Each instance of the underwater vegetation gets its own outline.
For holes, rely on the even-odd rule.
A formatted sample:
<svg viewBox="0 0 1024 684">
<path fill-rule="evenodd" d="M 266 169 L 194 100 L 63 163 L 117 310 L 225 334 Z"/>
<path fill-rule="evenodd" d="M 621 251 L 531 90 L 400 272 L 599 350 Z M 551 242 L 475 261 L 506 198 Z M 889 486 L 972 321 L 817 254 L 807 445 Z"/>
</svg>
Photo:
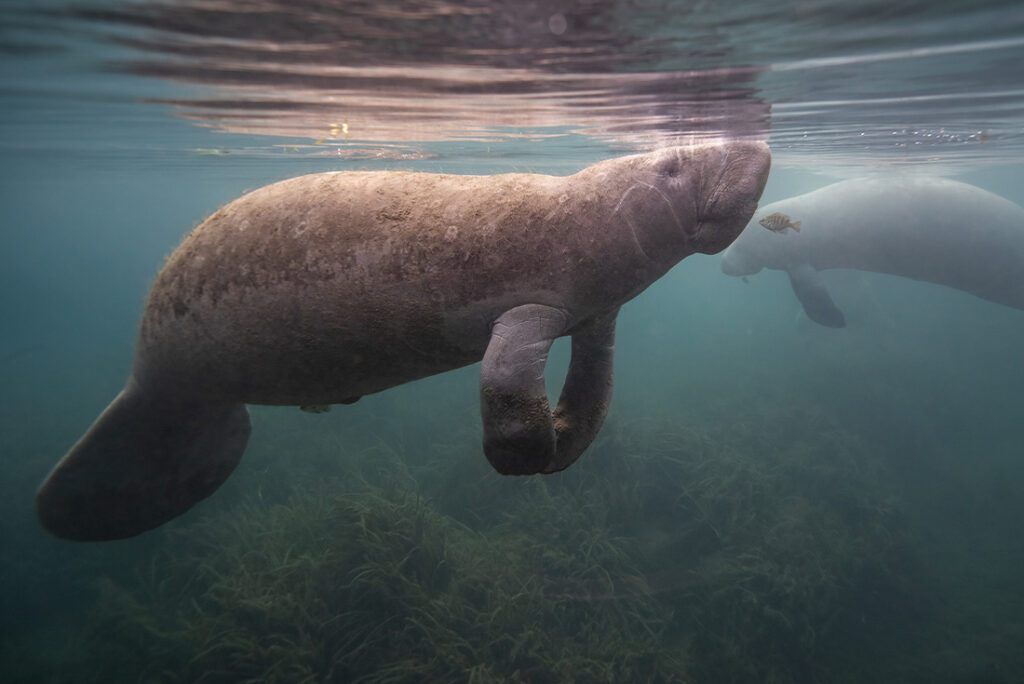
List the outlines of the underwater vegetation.
<svg viewBox="0 0 1024 684">
<path fill-rule="evenodd" d="M 141 596 L 110 586 L 104 588 L 106 620 L 96 631 L 117 651 L 107 654 L 111 663 L 139 661 L 144 681 L 230 682 L 243 681 L 297 682 L 548 681 L 669 681 L 677 678 L 681 666 L 666 660 L 668 650 L 656 648 L 669 614 L 651 599 L 642 576 L 630 566 L 629 555 L 611 540 L 580 531 L 588 546 L 537 549 L 528 535 L 508 532 L 497 543 L 442 516 L 414 492 L 396 487 L 345 493 L 297 492 L 293 502 L 264 511 L 249 504 L 187 530 L 200 544 L 188 558 L 166 559 L 172 572 L 155 574 Z M 623 601 L 590 601 L 573 591 L 613 594 L 626 590 L 634 598 Z"/>
<path fill-rule="evenodd" d="M 100 580 L 92 618 L 53 681 L 230 682 L 797 682 L 858 681 L 874 663 L 863 654 L 878 648 L 918 610 L 911 580 L 919 570 L 905 540 L 906 524 L 892 493 L 882 490 L 868 449 L 822 416 L 802 414 L 785 419 L 770 415 L 699 427 L 646 419 L 613 421 L 587 454 L 586 466 L 545 478 L 504 478 L 494 475 L 469 440 L 434 458 L 374 447 L 347 456 L 343 474 L 296 479 L 287 498 L 271 505 L 251 494 L 232 507 L 177 527 L 132 582 Z"/>
</svg>

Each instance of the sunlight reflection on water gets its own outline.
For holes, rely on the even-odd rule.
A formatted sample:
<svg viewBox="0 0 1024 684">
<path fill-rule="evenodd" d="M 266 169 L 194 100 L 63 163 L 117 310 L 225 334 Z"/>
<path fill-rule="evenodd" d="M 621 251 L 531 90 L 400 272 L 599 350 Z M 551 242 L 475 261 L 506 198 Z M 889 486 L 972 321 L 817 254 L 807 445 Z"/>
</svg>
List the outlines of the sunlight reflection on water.
<svg viewBox="0 0 1024 684">
<path fill-rule="evenodd" d="M 779 164 L 811 157 L 832 164 L 1016 161 L 1024 135 L 1024 6 L 1015 2 L 839 2 L 835 0 L 731 3 L 660 0 L 448 0 L 323 2 L 311 0 L 147 0 L 140 2 L 84 2 L 61 10 L 7 9 L 12 25 L 35 30 L 59 17 L 65 30 L 95 36 L 125 51 L 104 61 L 103 69 L 188 85 L 184 95 L 148 99 L 174 108 L 182 117 L 224 132 L 304 138 L 292 153 L 417 158 L 427 153 L 416 144 L 443 141 L 498 142 L 528 132 L 577 133 L 623 149 L 643 149 L 707 136 L 770 139 Z M 42 45 L 21 35 L 2 42 L 8 53 L 28 54 Z"/>
</svg>

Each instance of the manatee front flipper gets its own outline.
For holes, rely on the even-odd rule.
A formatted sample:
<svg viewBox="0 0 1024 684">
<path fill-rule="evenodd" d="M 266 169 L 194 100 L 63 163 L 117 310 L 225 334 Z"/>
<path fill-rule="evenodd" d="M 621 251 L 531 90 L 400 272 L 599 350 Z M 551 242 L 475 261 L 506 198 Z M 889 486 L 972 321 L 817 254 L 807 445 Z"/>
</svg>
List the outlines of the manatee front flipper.
<svg viewBox="0 0 1024 684">
<path fill-rule="evenodd" d="M 612 394 L 615 325 L 618 313 L 617 309 L 572 331 L 571 360 L 564 385 L 553 418 L 556 435 L 556 456 L 543 472 L 550 473 L 565 469 L 573 463 L 591 443 L 603 424 Z"/>
<path fill-rule="evenodd" d="M 43 526 L 57 537 L 85 541 L 96 541 L 130 537 L 157 526 L 181 514 L 214 491 L 237 466 L 251 429 L 245 405 L 240 403 L 208 403 L 173 399 L 141 390 L 133 379 L 46 478 L 36 497 L 36 509 Z"/>
<path fill-rule="evenodd" d="M 552 340 L 566 332 L 569 317 L 565 311 L 543 305 L 524 305 L 507 311 L 494 323 L 491 339 L 483 359 L 481 371 L 481 408 L 483 421 L 485 454 L 495 469 L 504 474 L 527 474 L 558 471 L 570 465 L 590 443 L 602 424 L 610 397 L 615 312 L 585 325 L 573 333 L 572 359 L 565 384 L 553 418 L 548 404 L 544 381 L 544 368 Z"/>
<path fill-rule="evenodd" d="M 808 264 L 803 264 L 788 270 L 790 281 L 794 292 L 810 319 L 824 326 L 836 328 L 845 327 L 845 317 L 832 300 L 818 271 Z"/>
</svg>

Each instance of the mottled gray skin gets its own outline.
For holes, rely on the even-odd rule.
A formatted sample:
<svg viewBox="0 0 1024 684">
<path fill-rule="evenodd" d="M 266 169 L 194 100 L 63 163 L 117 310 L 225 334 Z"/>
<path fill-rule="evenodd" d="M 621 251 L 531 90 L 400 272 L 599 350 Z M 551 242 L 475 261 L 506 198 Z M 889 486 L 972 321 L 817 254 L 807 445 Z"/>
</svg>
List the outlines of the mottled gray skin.
<svg viewBox="0 0 1024 684">
<path fill-rule="evenodd" d="M 852 179 L 761 207 L 736 242 L 724 252 L 721 268 L 728 275 L 745 276 L 767 268 L 787 271 L 795 292 L 811 320 L 830 327 L 843 327 L 846 319 L 833 302 L 818 273 L 824 269 L 843 268 L 878 272 L 946 285 L 1004 305 L 1024 310 L 1024 209 L 1010 201 L 969 184 L 933 177 Z M 778 211 L 803 224 L 800 232 L 783 234 L 770 232 L 757 223 L 759 217 Z"/>
<path fill-rule="evenodd" d="M 610 396 L 615 315 L 621 307 L 690 253 L 717 253 L 733 240 L 752 215 L 769 172 L 769 152 L 762 143 L 734 143 L 674 148 L 602 162 L 569 177 L 515 174 L 482 177 L 391 172 L 308 175 L 267 186 L 230 203 L 197 227 L 170 257 L 155 281 L 143 314 L 132 374 L 123 392 L 53 471 L 37 495 L 37 509 L 45 527 L 58 536 L 76 539 L 108 539 L 135 535 L 180 514 L 218 487 L 239 460 L 250 430 L 244 404 L 317 405 L 352 402 L 364 395 L 482 360 L 480 389 L 486 456 L 503 473 L 551 472 L 568 466 L 587 447 L 602 423 Z M 572 360 L 560 401 L 552 415 L 544 393 L 543 367 L 553 339 L 572 335 Z"/>
</svg>

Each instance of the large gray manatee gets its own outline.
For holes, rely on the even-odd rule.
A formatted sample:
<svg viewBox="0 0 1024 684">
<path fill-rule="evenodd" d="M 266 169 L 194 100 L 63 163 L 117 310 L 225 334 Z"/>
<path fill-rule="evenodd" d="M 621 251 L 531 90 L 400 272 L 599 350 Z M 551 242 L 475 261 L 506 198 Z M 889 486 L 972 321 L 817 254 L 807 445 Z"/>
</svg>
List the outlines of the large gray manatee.
<svg viewBox="0 0 1024 684">
<path fill-rule="evenodd" d="M 261 188 L 223 207 L 191 232 L 160 270 L 143 312 L 132 371 L 125 388 L 50 473 L 35 499 L 43 526 L 57 536 L 80 540 L 105 540 L 135 535 L 168 521 L 212 493 L 236 467 L 251 429 L 245 404 L 314 405 L 355 402 L 361 396 L 482 360 L 480 387 L 485 455 L 501 474 L 549 473 L 566 468 L 585 450 L 601 426 L 611 394 L 613 336 L 617 310 L 690 253 L 718 253 L 738 235 L 754 211 L 769 172 L 770 154 L 762 143 L 734 142 L 667 149 L 602 162 L 566 177 L 525 174 L 470 176 L 396 172 L 340 172 L 303 176 Z M 543 371 L 554 338 L 571 335 L 571 362 L 554 415 L 546 398 Z"/>
<path fill-rule="evenodd" d="M 969 184 L 938 178 L 913 176 L 909 177 L 847 180 L 764 206 L 724 254 L 720 267 L 727 275 L 746 276 L 767 268 L 787 271 L 795 294 L 812 320 L 828 327 L 844 327 L 845 317 L 832 300 L 818 272 L 826 269 L 843 268 L 880 272 L 949 286 L 997 303 L 1024 310 L 1024 210 L 1013 202 Z M 772 232 L 759 225 L 759 218 L 778 212 L 801 224 L 800 231 Z"/>
</svg>

